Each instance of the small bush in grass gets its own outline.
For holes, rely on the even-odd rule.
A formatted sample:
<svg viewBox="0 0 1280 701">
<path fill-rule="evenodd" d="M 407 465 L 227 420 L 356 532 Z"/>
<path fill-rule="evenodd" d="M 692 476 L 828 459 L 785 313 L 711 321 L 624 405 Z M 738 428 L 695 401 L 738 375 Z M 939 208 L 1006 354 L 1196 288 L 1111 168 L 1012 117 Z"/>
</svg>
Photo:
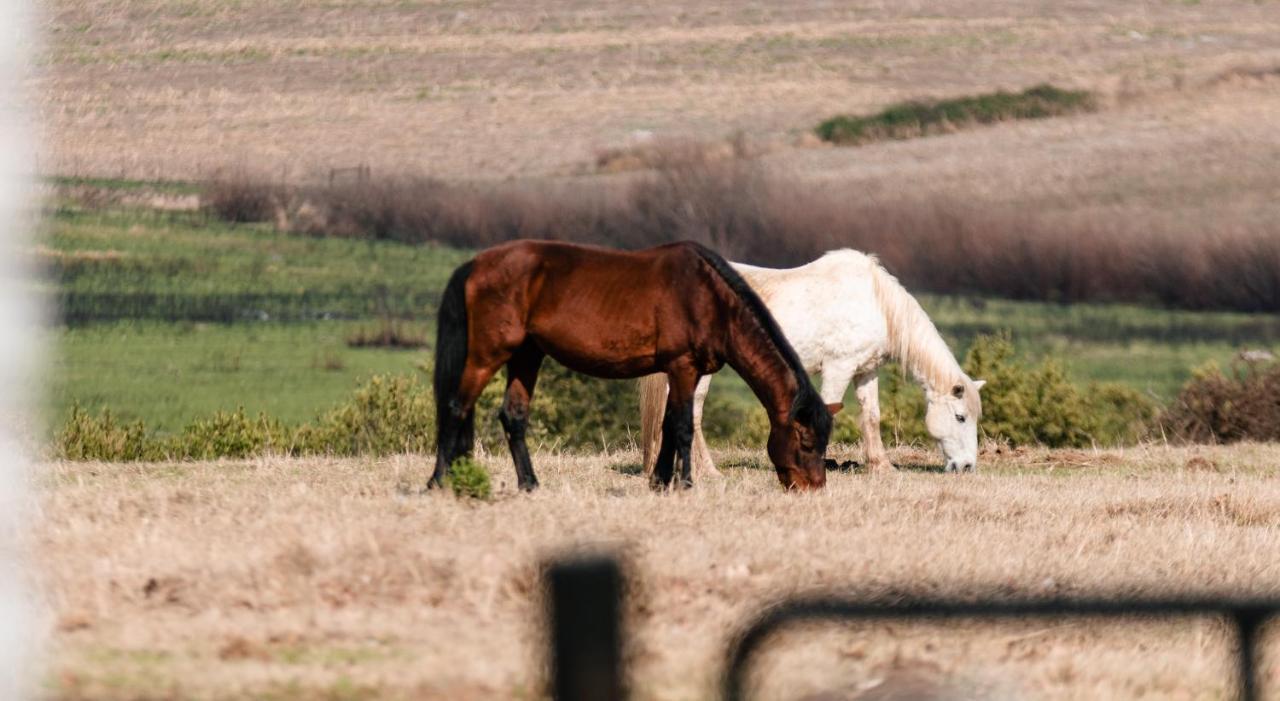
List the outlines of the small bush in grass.
<svg viewBox="0 0 1280 701">
<path fill-rule="evenodd" d="M 1050 447 L 1084 447 L 1096 444 L 1111 445 L 1137 442 L 1149 435 L 1159 407 L 1151 400 L 1125 386 L 1112 383 L 1091 384 L 1082 388 L 1070 382 L 1057 362 L 1049 360 L 1034 368 L 1015 362 L 1013 344 L 1007 335 L 977 337 L 963 364 L 971 377 L 988 380 L 982 392 L 984 415 L 979 424 L 980 435 L 1015 445 L 1042 445 Z M 925 392 L 893 362 L 880 369 L 881 437 L 887 445 L 907 444 L 934 445 L 924 423 L 926 405 Z M 736 424 L 729 440 L 744 445 L 764 445 L 770 429 L 764 412 L 754 407 L 743 417 L 733 414 Z M 855 404 L 848 406 L 835 417 L 831 441 L 835 443 L 853 444 L 861 441 L 860 408 Z M 703 424 L 708 436 L 725 434 L 724 429 L 706 425 L 714 420 L 709 412 Z"/>
<path fill-rule="evenodd" d="M 1160 407 L 1156 402 L 1134 389 L 1117 383 L 1100 383 L 1090 385 L 1087 390 L 1088 404 L 1098 413 L 1095 434 L 1099 443 L 1121 445 L 1134 444 L 1151 437 L 1160 413 Z"/>
<path fill-rule="evenodd" d="M 1173 404 L 1160 418 L 1161 426 L 1169 435 L 1185 441 L 1223 443 L 1247 440 L 1264 441 L 1280 441 L 1280 362 L 1240 362 L 1226 372 L 1215 364 L 1201 367 L 1184 387 Z"/>
<path fill-rule="evenodd" d="M 55 438 L 55 451 L 58 456 L 70 460 L 131 461 L 144 460 L 153 457 L 153 447 L 148 439 L 145 427 L 141 420 L 130 423 L 119 423 L 109 409 L 96 416 L 88 413 L 77 404 L 72 407 L 70 416 Z"/>
<path fill-rule="evenodd" d="M 486 469 L 476 461 L 468 457 L 463 457 L 456 460 L 452 465 L 450 475 L 447 480 L 447 484 L 454 494 L 461 498 L 469 498 L 484 501 L 491 499 L 491 486 L 490 477 Z"/>
<path fill-rule="evenodd" d="M 427 391 L 414 376 L 388 376 L 374 376 L 346 403 L 321 416 L 314 424 L 301 427 L 294 436 L 294 452 L 342 455 L 380 455 L 430 452 L 434 445 L 435 419 L 434 407 Z"/>
<path fill-rule="evenodd" d="M 255 223 L 272 221 L 275 216 L 281 188 L 243 173 L 234 173 L 218 177 L 204 187 L 201 196 L 201 205 L 219 219 L 234 223 Z"/>
<path fill-rule="evenodd" d="M 914 101 L 893 105 L 874 115 L 858 116 L 838 116 L 822 122 L 815 131 L 823 140 L 838 144 L 857 144 L 890 139 L 904 139 L 951 131 L 971 125 L 1018 119 L 1035 119 L 1094 110 L 1097 102 L 1089 91 L 1064 90 L 1045 83 L 1017 93 L 1000 92 L 935 101 Z"/>
<path fill-rule="evenodd" d="M 1082 390 L 1067 379 L 1060 365 L 1055 360 L 1046 360 L 1039 368 L 1028 368 L 1013 362 L 1014 349 L 1008 333 L 994 336 L 981 336 L 974 343 L 965 360 L 965 370 L 972 377 L 988 380 L 982 391 L 983 414 L 979 429 L 987 436 L 1015 444 L 1038 444 L 1050 447 L 1085 447 L 1095 443 L 1115 444 L 1143 436 L 1155 413 L 1155 405 L 1131 389 L 1112 383 L 1093 384 Z"/>
<path fill-rule="evenodd" d="M 978 336 L 967 354 L 964 367 L 971 377 L 988 380 L 982 391 L 983 416 L 978 426 L 982 436 L 1016 445 L 1044 445 L 1050 447 L 1084 447 L 1096 443 L 1109 445 L 1135 442 L 1147 436 L 1157 412 L 1156 404 L 1130 388 L 1112 383 L 1092 384 L 1082 388 L 1068 381 L 1060 365 L 1051 359 L 1036 367 L 1029 367 L 1015 362 L 1013 345 L 1008 335 Z M 924 424 L 925 394 L 892 363 L 881 372 L 880 395 L 882 438 L 889 444 L 903 443 L 932 444 Z M 857 407 L 851 407 L 837 416 L 833 432 L 833 442 L 854 442 L 861 439 Z"/>
<path fill-rule="evenodd" d="M 247 416 L 242 407 L 233 412 L 217 411 L 210 418 L 197 420 L 188 425 L 181 433 L 170 440 L 168 452 L 171 457 L 192 459 L 241 458 L 264 454 L 273 451 L 287 452 L 290 442 L 288 433 L 278 421 L 260 413 L 256 418 Z"/>
<path fill-rule="evenodd" d="M 532 450 L 540 446 L 556 449 L 612 449 L 632 445 L 639 435 L 639 415 L 635 382 L 628 380 L 605 380 L 573 372 L 548 358 L 542 365 L 530 410 L 527 441 Z M 506 454 L 507 444 L 500 424 L 495 418 L 503 402 L 506 384 L 500 376 L 488 385 L 476 404 L 476 439 L 489 450 Z"/>
</svg>

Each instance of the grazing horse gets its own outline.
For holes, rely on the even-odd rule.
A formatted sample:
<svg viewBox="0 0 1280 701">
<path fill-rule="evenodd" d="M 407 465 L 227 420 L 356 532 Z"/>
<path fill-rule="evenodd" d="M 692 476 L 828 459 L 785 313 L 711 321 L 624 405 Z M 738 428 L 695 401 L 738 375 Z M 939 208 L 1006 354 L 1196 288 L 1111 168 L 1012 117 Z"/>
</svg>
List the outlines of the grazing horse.
<svg viewBox="0 0 1280 701">
<path fill-rule="evenodd" d="M 833 421 L 796 354 L 761 300 L 723 258 L 699 244 L 684 242 L 633 252 L 545 241 L 516 241 L 483 251 L 453 272 L 440 303 L 433 384 L 437 409 L 437 459 L 430 486 L 438 486 L 457 457 L 471 451 L 474 439 L 474 404 L 499 367 L 507 365 L 507 389 L 499 415 L 515 465 L 520 489 L 531 490 L 538 486 L 524 439 L 530 404 L 541 362 L 547 354 L 572 370 L 603 378 L 633 378 L 663 372 L 670 389 L 650 483 L 660 489 L 670 485 L 676 460 L 681 464 L 681 486 L 692 485 L 693 394 L 699 380 L 728 364 L 743 377 L 767 410 L 771 426 L 767 450 L 784 487 L 817 488 L 825 484 L 824 454 Z"/>
<path fill-rule="evenodd" d="M 892 471 L 881 440 L 877 369 L 888 357 L 899 361 L 924 388 L 927 400 L 926 428 L 940 445 L 947 472 L 976 470 L 978 420 L 981 415 L 980 389 L 986 382 L 967 377 L 918 302 L 872 257 L 850 249 L 831 251 L 812 263 L 793 269 L 771 269 L 732 263 L 770 309 L 809 372 L 821 373 L 821 395 L 834 414 L 839 411 L 850 380 L 856 384 L 866 462 L 870 471 Z M 645 472 L 652 470 L 657 422 L 662 422 L 667 384 L 661 375 L 641 379 L 642 438 Z M 716 472 L 701 432 L 700 418 L 710 379 L 706 376 L 696 388 L 694 408 L 694 461 L 697 471 Z"/>
</svg>

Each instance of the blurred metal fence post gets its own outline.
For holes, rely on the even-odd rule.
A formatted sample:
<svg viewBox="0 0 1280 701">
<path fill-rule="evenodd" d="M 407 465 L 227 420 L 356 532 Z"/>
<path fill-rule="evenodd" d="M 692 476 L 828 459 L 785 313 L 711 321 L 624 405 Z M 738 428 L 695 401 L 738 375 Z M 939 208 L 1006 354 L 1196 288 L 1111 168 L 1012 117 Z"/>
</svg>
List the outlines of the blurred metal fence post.
<svg viewBox="0 0 1280 701">
<path fill-rule="evenodd" d="M 585 557 L 553 563 L 547 573 L 549 609 L 552 638 L 552 690 L 555 701 L 622 701 L 625 696 L 621 655 L 621 621 L 622 575 L 617 561 L 607 557 Z"/>
<path fill-rule="evenodd" d="M 1136 618 L 1216 617 L 1234 626 L 1238 635 L 1236 691 L 1234 697 L 1242 701 L 1256 701 L 1267 678 L 1260 655 L 1260 629 L 1280 612 L 1280 600 L 1244 599 L 1076 599 L 959 601 L 939 599 L 907 599 L 891 602 L 863 601 L 835 596 L 816 595 L 783 600 L 766 609 L 734 638 L 727 651 L 721 698 L 725 701 L 746 701 L 749 669 L 758 652 L 767 646 L 776 633 L 795 624 L 822 622 L 855 622 L 892 620 L 939 621 L 960 619 L 1011 620 L 1035 618 L 1050 619 L 1081 617 L 1121 619 Z"/>
<path fill-rule="evenodd" d="M 1258 630 L 1265 621 L 1269 613 L 1266 609 L 1242 608 L 1234 611 L 1232 616 L 1236 625 L 1239 637 L 1240 653 L 1239 657 L 1240 697 L 1243 701 L 1255 701 L 1259 698 L 1260 680 L 1258 641 Z"/>
</svg>

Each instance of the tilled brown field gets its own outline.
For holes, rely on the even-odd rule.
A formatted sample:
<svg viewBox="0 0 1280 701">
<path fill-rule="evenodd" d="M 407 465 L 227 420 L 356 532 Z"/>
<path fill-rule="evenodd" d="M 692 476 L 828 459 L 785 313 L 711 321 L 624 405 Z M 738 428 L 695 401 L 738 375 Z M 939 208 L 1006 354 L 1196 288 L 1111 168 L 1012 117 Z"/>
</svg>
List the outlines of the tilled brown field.
<svg viewBox="0 0 1280 701">
<path fill-rule="evenodd" d="M 506 456 L 486 459 L 498 489 L 491 504 L 416 493 L 431 461 L 411 456 L 374 460 L 293 460 L 140 465 L 52 463 L 41 467 L 41 517 L 34 541 L 55 633 L 45 692 L 47 698 L 412 698 L 501 699 L 542 697 L 539 565 L 547 558 L 580 547 L 611 549 L 625 556 L 631 575 L 628 658 L 638 699 L 711 699 L 728 638 L 753 612 L 787 592 L 830 589 L 867 598 L 926 593 L 958 597 L 1201 594 L 1280 596 L 1280 447 L 1249 445 L 1227 448 L 987 452 L 981 475 L 958 476 L 908 470 L 886 477 L 836 473 L 820 494 L 784 494 L 756 452 L 721 454 L 727 475 L 684 494 L 658 495 L 647 490 L 634 453 L 599 456 L 536 456 L 544 488 L 530 496 L 516 494 Z M 1039 621 L 993 626 L 969 622 L 937 626 L 881 625 L 790 633 L 762 662 L 759 698 L 798 699 L 836 689 L 836 698 L 882 698 L 888 690 L 943 687 L 959 697 L 1105 699 L 1222 698 L 1230 681 L 1231 636 L 1215 621 L 1097 623 Z M 903 465 L 929 462 L 930 454 L 898 449 L 893 457 Z M 1266 673 L 1280 682 L 1280 666 L 1271 658 Z"/>
</svg>

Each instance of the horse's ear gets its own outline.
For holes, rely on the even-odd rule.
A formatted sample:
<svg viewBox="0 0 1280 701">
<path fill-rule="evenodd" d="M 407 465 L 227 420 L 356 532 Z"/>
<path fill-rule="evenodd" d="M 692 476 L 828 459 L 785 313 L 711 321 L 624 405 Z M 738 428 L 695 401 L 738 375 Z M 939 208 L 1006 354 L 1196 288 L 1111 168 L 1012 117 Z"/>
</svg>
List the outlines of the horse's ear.
<svg viewBox="0 0 1280 701">
<path fill-rule="evenodd" d="M 952 395 L 956 398 L 962 398 L 964 395 L 964 386 L 961 384 L 956 384 L 952 389 Z"/>
<path fill-rule="evenodd" d="M 976 390 L 981 390 L 983 386 L 985 386 L 987 380 L 983 380 L 974 380 L 973 383 Z"/>
</svg>

